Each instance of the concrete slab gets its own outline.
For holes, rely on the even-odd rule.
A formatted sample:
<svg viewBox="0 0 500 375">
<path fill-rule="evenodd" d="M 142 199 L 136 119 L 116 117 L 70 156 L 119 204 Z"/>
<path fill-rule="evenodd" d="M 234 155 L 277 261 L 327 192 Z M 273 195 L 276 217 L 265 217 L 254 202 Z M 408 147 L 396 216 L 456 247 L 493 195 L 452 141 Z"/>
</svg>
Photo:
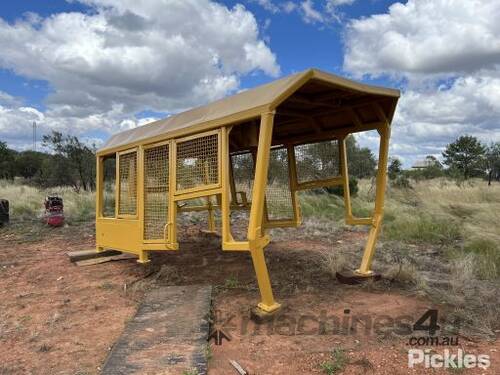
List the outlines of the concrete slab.
<svg viewBox="0 0 500 375">
<path fill-rule="evenodd" d="M 111 375 L 142 374 L 153 375 L 178 375 L 188 370 L 196 369 L 200 375 L 207 373 L 206 345 L 209 332 L 209 317 L 211 301 L 212 287 L 205 285 L 191 285 L 187 286 L 166 286 L 148 291 L 135 316 L 127 324 L 123 333 L 113 347 L 108 356 L 103 367 L 102 375 Z"/>
</svg>

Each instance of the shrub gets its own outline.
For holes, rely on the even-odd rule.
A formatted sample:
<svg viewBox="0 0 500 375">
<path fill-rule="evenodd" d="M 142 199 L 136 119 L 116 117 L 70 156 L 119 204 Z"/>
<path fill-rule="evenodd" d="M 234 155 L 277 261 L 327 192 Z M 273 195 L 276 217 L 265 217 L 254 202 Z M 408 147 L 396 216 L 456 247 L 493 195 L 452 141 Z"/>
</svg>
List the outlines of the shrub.
<svg viewBox="0 0 500 375">
<path fill-rule="evenodd" d="M 391 181 L 391 186 L 395 188 L 402 188 L 406 189 L 411 188 L 411 186 L 410 181 L 406 175 L 402 174 L 401 174 L 397 176 Z"/>
<path fill-rule="evenodd" d="M 348 359 L 343 349 L 336 348 L 332 351 L 331 356 L 331 360 L 323 362 L 320 366 L 324 373 L 328 375 L 332 375 L 337 373 L 343 370 L 348 362 Z"/>
<path fill-rule="evenodd" d="M 359 190 L 358 183 L 358 179 L 354 177 L 350 176 L 352 177 L 349 177 L 349 191 L 351 196 L 356 196 Z M 328 193 L 337 195 L 338 196 L 343 197 L 343 187 L 344 186 L 340 185 L 338 186 L 326 187 L 325 189 Z"/>
</svg>

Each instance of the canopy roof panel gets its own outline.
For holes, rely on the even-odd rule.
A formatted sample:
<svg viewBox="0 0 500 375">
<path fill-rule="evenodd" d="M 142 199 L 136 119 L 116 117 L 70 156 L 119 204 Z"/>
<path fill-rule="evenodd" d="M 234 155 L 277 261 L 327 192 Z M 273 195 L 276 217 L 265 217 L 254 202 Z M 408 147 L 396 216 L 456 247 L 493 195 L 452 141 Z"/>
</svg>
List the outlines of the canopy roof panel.
<svg viewBox="0 0 500 375">
<path fill-rule="evenodd" d="M 363 84 L 315 69 L 309 69 L 236 94 L 202 106 L 132 129 L 115 134 L 107 142 L 99 151 L 100 152 L 123 148 L 158 138 L 167 138 L 174 136 L 190 134 L 226 124 L 244 121 L 258 116 L 259 112 L 266 110 L 273 110 L 277 107 L 309 81 L 324 83 L 330 87 L 360 94 L 377 97 L 392 98 L 391 103 L 387 110 L 387 117 L 391 118 L 398 98 L 401 93 L 397 90 Z"/>
</svg>

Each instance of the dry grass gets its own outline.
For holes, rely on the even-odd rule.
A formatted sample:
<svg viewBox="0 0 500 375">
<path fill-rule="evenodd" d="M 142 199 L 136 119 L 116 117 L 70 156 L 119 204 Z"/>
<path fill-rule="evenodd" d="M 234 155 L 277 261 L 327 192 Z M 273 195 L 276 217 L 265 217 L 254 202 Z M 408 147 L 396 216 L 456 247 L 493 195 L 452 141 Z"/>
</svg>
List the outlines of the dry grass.
<svg viewBox="0 0 500 375">
<path fill-rule="evenodd" d="M 373 268 L 383 273 L 389 283 L 380 283 L 378 288 L 398 286 L 426 296 L 442 306 L 448 313 L 450 320 L 459 319 L 462 333 L 484 337 L 493 337 L 495 329 L 500 329 L 500 310 L 497 305 L 500 295 L 498 284 L 500 277 L 500 202 L 500 183 L 489 186 L 483 180 L 472 180 L 460 185 L 444 178 L 413 183 L 411 189 L 399 189 L 389 186 L 386 198 L 384 224 Z M 310 193 L 302 195 L 304 219 L 309 224 L 314 224 L 313 217 L 322 222 L 321 227 L 343 228 L 343 201 L 339 197 Z M 338 249 L 336 254 L 324 254 L 323 259 L 324 268 L 334 273 L 344 266 L 355 267 L 359 261 L 359 252 L 355 249 Z M 374 204 L 374 189 L 372 181 L 364 180 L 359 182 L 359 193 L 353 200 L 353 212 L 358 216 L 369 216 Z"/>
<path fill-rule="evenodd" d="M 46 196 L 52 194 L 56 194 L 62 197 L 64 201 L 64 210 L 67 223 L 89 222 L 93 220 L 95 216 L 95 198 L 94 193 L 86 192 L 77 193 L 72 189 L 68 187 L 61 187 L 49 189 L 40 189 L 30 186 L 17 184 L 4 180 L 0 180 L 0 198 L 9 200 L 10 206 L 10 217 L 12 222 L 32 221 L 42 218 L 44 211 L 44 201 Z"/>
</svg>

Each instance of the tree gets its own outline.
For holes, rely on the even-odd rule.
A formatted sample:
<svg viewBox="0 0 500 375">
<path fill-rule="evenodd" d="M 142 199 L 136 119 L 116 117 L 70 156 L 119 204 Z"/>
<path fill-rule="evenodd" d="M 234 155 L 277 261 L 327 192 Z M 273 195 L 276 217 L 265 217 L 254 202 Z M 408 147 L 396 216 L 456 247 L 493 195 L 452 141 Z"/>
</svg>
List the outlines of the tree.
<svg viewBox="0 0 500 375">
<path fill-rule="evenodd" d="M 401 174 L 402 170 L 402 165 L 401 161 L 397 158 L 391 158 L 391 160 L 388 169 L 388 175 L 391 180 L 394 180 Z"/>
<path fill-rule="evenodd" d="M 488 177 L 488 185 L 491 185 L 491 181 L 493 177 L 498 181 L 500 178 L 500 142 L 490 144 L 486 151 L 486 169 Z"/>
<path fill-rule="evenodd" d="M 350 135 L 346 138 L 346 147 L 348 163 L 348 169 L 350 175 L 358 178 L 364 178 L 371 177 L 374 175 L 377 163 L 376 159 L 370 149 L 365 147 L 359 147 L 356 140 L 354 136 Z"/>
<path fill-rule="evenodd" d="M 43 145 L 51 148 L 55 153 L 53 160 L 54 164 L 54 168 L 60 172 L 65 171 L 61 177 L 70 180 L 68 182 L 78 191 L 82 188 L 85 190 L 92 190 L 95 186 L 95 150 L 82 143 L 76 136 L 68 136 L 64 137 L 61 133 L 54 131 L 49 135 L 43 135 Z"/>
<path fill-rule="evenodd" d="M 444 163 L 449 166 L 452 171 L 456 171 L 462 175 L 465 180 L 475 175 L 481 174 L 483 170 L 482 166 L 485 154 L 485 148 L 478 139 L 472 136 L 466 135 L 460 137 L 452 143 L 448 144 L 445 150 L 442 154 L 444 158 Z"/>
<path fill-rule="evenodd" d="M 16 173 L 15 164 L 15 159 L 17 152 L 8 148 L 5 142 L 0 141 L 0 178 L 9 179 L 13 179 Z"/>
<path fill-rule="evenodd" d="M 442 165 L 436 157 L 432 155 L 428 155 L 425 157 L 425 161 L 426 167 L 421 171 L 422 176 L 426 179 L 431 179 L 443 176 L 443 167 Z"/>
<path fill-rule="evenodd" d="M 39 152 L 27 150 L 19 153 L 16 158 L 15 163 L 16 175 L 22 177 L 26 179 L 31 179 L 36 176 L 40 174 L 44 161 L 50 157 L 49 155 Z"/>
</svg>

